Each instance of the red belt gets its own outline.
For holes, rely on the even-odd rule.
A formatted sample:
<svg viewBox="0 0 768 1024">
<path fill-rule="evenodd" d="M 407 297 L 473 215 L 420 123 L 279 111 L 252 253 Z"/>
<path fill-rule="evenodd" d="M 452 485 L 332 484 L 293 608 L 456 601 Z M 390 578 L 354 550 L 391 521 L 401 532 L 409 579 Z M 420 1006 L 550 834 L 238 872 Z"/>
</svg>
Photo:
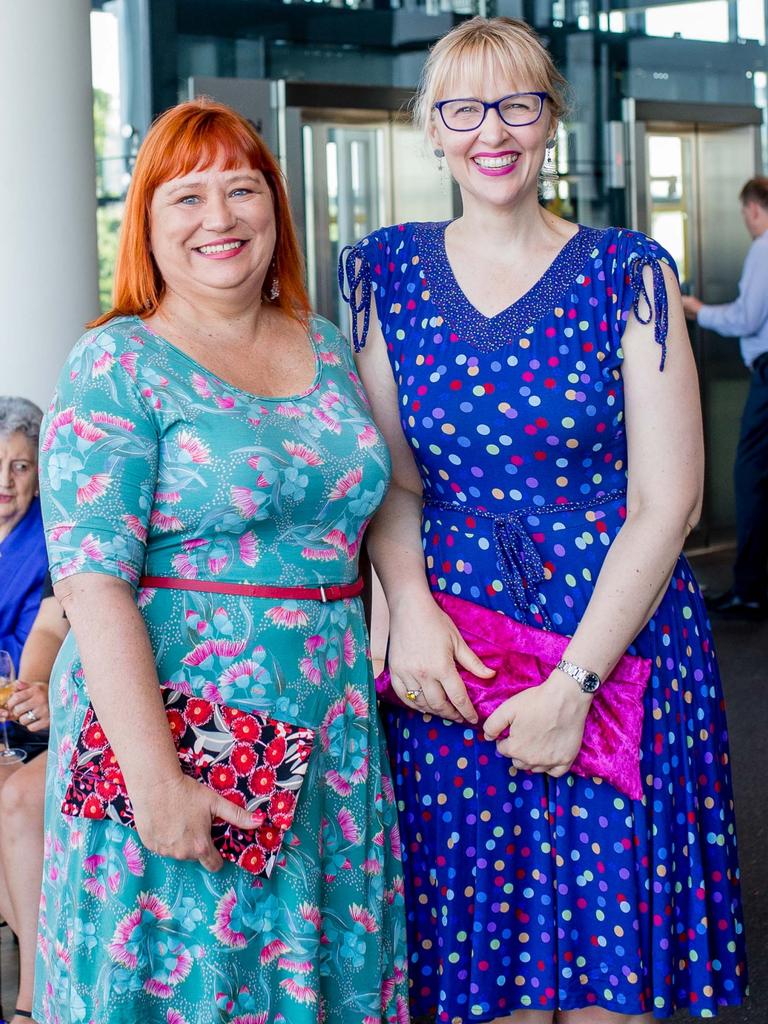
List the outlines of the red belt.
<svg viewBox="0 0 768 1024">
<path fill-rule="evenodd" d="M 142 576 L 139 581 L 140 587 L 217 593 L 258 598 L 274 598 L 290 600 L 318 600 L 324 603 L 359 596 L 363 590 L 364 582 L 362 576 L 352 583 L 311 586 L 296 586 L 292 587 L 227 583 L 218 581 L 190 580 L 167 577 Z"/>
</svg>

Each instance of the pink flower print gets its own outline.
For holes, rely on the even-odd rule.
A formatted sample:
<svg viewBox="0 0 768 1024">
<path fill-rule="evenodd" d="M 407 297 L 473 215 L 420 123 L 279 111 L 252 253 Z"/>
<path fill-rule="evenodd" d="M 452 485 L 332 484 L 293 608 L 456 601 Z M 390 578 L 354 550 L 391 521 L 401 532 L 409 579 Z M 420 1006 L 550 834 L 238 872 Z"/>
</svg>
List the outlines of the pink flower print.
<svg viewBox="0 0 768 1024">
<path fill-rule="evenodd" d="M 79 553 L 60 565 L 58 575 L 62 579 L 79 571 L 85 563 L 85 556 L 81 553 Z"/>
<path fill-rule="evenodd" d="M 237 686 L 248 692 L 252 691 L 254 682 L 264 675 L 265 669 L 255 660 L 247 659 L 230 665 L 219 677 L 219 683 L 224 687 Z"/>
<path fill-rule="evenodd" d="M 166 514 L 158 509 L 153 509 L 150 515 L 150 525 L 156 528 L 159 532 L 164 533 L 175 532 L 184 529 L 184 524 L 178 517 Z"/>
<path fill-rule="evenodd" d="M 222 944 L 232 948 L 241 949 L 247 945 L 246 935 L 242 932 L 235 930 L 232 926 L 232 917 L 238 902 L 234 888 L 230 888 L 219 901 L 214 914 L 214 923 L 211 927 L 211 932 Z"/>
<path fill-rule="evenodd" d="M 311 657 L 304 657 L 300 659 L 299 666 L 302 673 L 309 681 L 315 685 L 319 685 L 322 680 L 322 672 L 315 662 Z"/>
<path fill-rule="evenodd" d="M 378 434 L 374 427 L 370 425 L 366 425 L 363 429 L 357 436 L 357 440 L 358 446 L 362 449 L 370 447 L 376 444 L 378 440 Z"/>
<path fill-rule="evenodd" d="M 387 776 L 382 776 L 382 790 L 386 799 L 389 804 L 393 804 L 395 801 L 395 794 L 393 785 L 391 779 Z"/>
<path fill-rule="evenodd" d="M 321 362 L 327 365 L 340 365 L 341 360 L 337 353 L 330 351 L 319 350 L 318 351 L 318 356 Z M 317 340 L 320 340 L 319 336 Z"/>
<path fill-rule="evenodd" d="M 351 904 L 350 908 L 350 915 L 355 922 L 362 925 L 365 932 L 373 934 L 378 931 L 379 926 L 374 915 L 360 904 Z"/>
<path fill-rule="evenodd" d="M 137 374 L 137 369 L 138 352 L 125 352 L 120 354 L 118 360 L 121 366 L 135 382 Z"/>
<path fill-rule="evenodd" d="M 149 994 L 164 998 L 170 998 L 173 993 L 173 987 L 177 985 L 189 975 L 193 964 L 193 959 L 188 949 L 181 942 L 169 943 L 159 951 L 162 958 L 160 963 L 154 969 L 153 976 L 145 981 L 143 987 Z"/>
<path fill-rule="evenodd" d="M 288 440 L 283 440 L 283 447 L 290 456 L 303 462 L 307 465 L 315 467 L 323 465 L 324 461 L 316 451 L 306 445 Z"/>
<path fill-rule="evenodd" d="M 290 948 L 283 941 L 278 938 L 273 940 L 263 947 L 260 953 L 260 961 L 262 965 L 266 965 L 272 962 L 279 957 L 288 952 Z"/>
<path fill-rule="evenodd" d="M 210 572 L 214 575 L 220 574 L 227 565 L 229 561 L 229 557 L 226 555 L 221 555 L 217 557 L 213 556 L 208 558 L 207 562 Z"/>
<path fill-rule="evenodd" d="M 139 578 L 139 572 L 135 566 L 122 560 L 118 559 L 117 562 L 117 566 L 121 573 L 131 582 L 137 582 Z"/>
<path fill-rule="evenodd" d="M 115 361 L 111 353 L 104 351 L 99 358 L 94 361 L 92 368 L 92 377 L 96 377 L 101 376 L 109 372 Z"/>
<path fill-rule="evenodd" d="M 118 923 L 108 949 L 112 959 L 131 970 L 135 970 L 139 962 L 139 952 L 142 946 L 142 938 L 146 938 L 146 931 L 159 922 L 170 920 L 171 916 L 167 905 L 154 894 L 142 891 L 138 897 L 138 906 L 122 918 Z"/>
<path fill-rule="evenodd" d="M 288 601 L 284 603 L 266 610 L 265 616 L 278 626 L 289 629 L 305 627 L 309 621 L 307 613 L 299 607 L 297 602 L 293 601 Z"/>
<path fill-rule="evenodd" d="M 93 424 L 85 420 L 75 417 L 72 423 L 73 431 L 76 436 L 91 443 L 102 439 L 107 436 L 105 431 Z"/>
<path fill-rule="evenodd" d="M 194 463 L 200 465 L 207 465 L 210 461 L 210 451 L 207 445 L 202 442 L 198 437 L 188 430 L 180 430 L 176 439 L 176 443 L 179 451 L 184 453 Z"/>
<path fill-rule="evenodd" d="M 133 838 L 129 837 L 126 841 L 123 847 L 123 853 L 128 871 L 135 876 L 141 876 L 144 872 L 144 862 L 143 855 L 139 846 Z"/>
<path fill-rule="evenodd" d="M 209 398 L 213 395 L 207 378 L 196 372 L 194 372 L 191 377 L 191 381 L 193 389 L 200 397 Z"/>
<path fill-rule="evenodd" d="M 333 561 L 338 559 L 338 552 L 332 548 L 318 548 L 304 547 L 301 553 L 304 558 L 317 561 Z"/>
<path fill-rule="evenodd" d="M 172 561 L 173 567 L 180 576 L 185 579 L 196 579 L 198 575 L 198 566 L 190 558 L 186 553 L 180 553 L 173 556 Z"/>
<path fill-rule="evenodd" d="M 226 409 L 230 409 L 235 407 L 235 398 L 231 395 L 219 395 L 214 398 L 215 403 L 219 409 L 225 410 Z"/>
<path fill-rule="evenodd" d="M 199 667 L 209 658 L 213 656 L 232 659 L 240 656 L 245 649 L 246 641 L 242 640 L 207 639 L 182 658 L 182 663 L 191 667 Z"/>
<path fill-rule="evenodd" d="M 338 813 L 338 821 L 344 838 L 349 842 L 355 844 L 359 841 L 359 830 L 352 814 L 347 808 L 342 807 Z"/>
<path fill-rule="evenodd" d="M 78 487 L 76 494 L 76 502 L 78 505 L 85 504 L 89 504 L 95 501 L 105 493 L 112 481 L 110 474 L 100 473 L 91 476 L 84 485 Z"/>
<path fill-rule="evenodd" d="M 181 500 L 181 494 L 177 491 L 168 491 L 164 492 L 156 491 L 154 497 L 154 503 L 159 504 L 163 503 L 170 504 L 178 504 Z"/>
<path fill-rule="evenodd" d="M 133 514 L 125 514 L 120 516 L 131 534 L 143 543 L 147 541 L 147 530 L 145 524 L 140 518 Z"/>
<path fill-rule="evenodd" d="M 276 407 L 276 411 L 278 414 L 287 418 L 296 420 L 304 418 L 305 414 L 303 410 L 296 405 L 283 403 Z"/>
<path fill-rule="evenodd" d="M 134 432 L 136 424 L 125 418 L 116 416 L 106 412 L 100 412 L 96 411 L 91 413 L 91 420 L 97 424 L 104 424 L 115 427 L 128 432 Z"/>
<path fill-rule="evenodd" d="M 355 467 L 349 471 L 343 476 L 337 480 L 329 494 L 329 500 L 338 500 L 346 496 L 352 488 L 360 484 L 362 480 L 362 467 Z"/>
<path fill-rule="evenodd" d="M 354 664 L 356 657 L 356 646 L 353 633 L 351 628 L 347 628 L 344 635 L 343 641 L 344 657 L 344 661 L 347 667 L 351 668 Z"/>
<path fill-rule="evenodd" d="M 322 916 L 319 907 L 309 903 L 305 902 L 299 905 L 299 913 L 303 920 L 314 925 L 317 930 L 320 930 L 322 926 Z"/>
<path fill-rule="evenodd" d="M 58 541 L 69 535 L 75 526 L 75 523 L 60 523 L 51 528 L 49 532 L 49 540 L 54 541 Z"/>
<path fill-rule="evenodd" d="M 352 553 L 352 549 L 347 535 L 340 528 L 334 528 L 325 535 L 323 539 L 346 554 L 351 557 Z"/>
<path fill-rule="evenodd" d="M 97 562 L 103 562 L 105 557 L 100 543 L 90 532 L 80 543 L 80 548 L 87 557 Z"/>
<path fill-rule="evenodd" d="M 49 425 L 42 443 L 41 450 L 45 452 L 49 451 L 53 444 L 60 430 L 73 422 L 75 415 L 73 407 L 69 407 L 54 416 Z"/>
<path fill-rule="evenodd" d="M 313 965 L 311 961 L 300 961 L 281 957 L 278 962 L 278 968 L 298 974 L 306 974 L 311 973 L 313 969 Z"/>
<path fill-rule="evenodd" d="M 341 434 L 341 426 L 339 418 L 340 410 L 340 400 L 337 393 L 329 391 L 321 395 L 318 406 L 312 410 L 313 416 L 329 430 L 337 434 Z"/>
<path fill-rule="evenodd" d="M 406 999 L 402 995 L 398 995 L 397 1000 L 397 1024 L 410 1024 L 410 1018 L 408 1006 Z"/>
<path fill-rule="evenodd" d="M 238 545 L 240 561 L 244 564 L 250 567 L 254 566 L 258 561 L 260 556 L 258 539 L 252 531 L 248 531 L 240 536 L 238 540 Z"/>
<path fill-rule="evenodd" d="M 391 829 L 390 834 L 390 848 L 393 856 L 398 861 L 402 860 L 402 848 L 400 832 L 398 824 L 394 824 Z"/>
<path fill-rule="evenodd" d="M 188 1024 L 187 1020 L 182 1015 L 180 1012 L 174 1009 L 168 1009 L 166 1019 L 166 1024 Z"/>
<path fill-rule="evenodd" d="M 230 491 L 232 502 L 244 518 L 264 518 L 263 504 L 267 496 L 250 488 L 242 486 L 233 486 Z"/>
<path fill-rule="evenodd" d="M 254 1013 L 249 1012 L 233 1018 L 230 1020 L 229 1024 L 268 1024 L 268 1012 Z M 274 1020 L 277 1021 L 277 1015 Z"/>
<path fill-rule="evenodd" d="M 296 978 L 287 978 L 280 981 L 280 986 L 291 996 L 298 1002 L 305 1005 L 312 1004 L 317 1001 L 317 994 L 315 989 L 310 986 L 301 984 Z"/>
</svg>

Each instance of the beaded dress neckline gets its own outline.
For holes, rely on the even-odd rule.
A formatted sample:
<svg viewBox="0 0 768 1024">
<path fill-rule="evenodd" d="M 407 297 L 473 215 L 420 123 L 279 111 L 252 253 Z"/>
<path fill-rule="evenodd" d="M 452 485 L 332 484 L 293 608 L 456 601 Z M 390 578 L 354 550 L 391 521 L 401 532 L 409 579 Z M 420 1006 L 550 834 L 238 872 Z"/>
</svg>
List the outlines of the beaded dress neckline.
<svg viewBox="0 0 768 1024">
<path fill-rule="evenodd" d="M 510 306 L 491 317 L 485 316 L 470 302 L 458 283 L 448 259 L 445 242 L 445 232 L 450 221 L 419 224 L 415 226 L 414 239 L 432 302 L 439 309 L 447 327 L 463 340 L 471 343 L 481 350 L 492 350 L 523 334 L 531 333 L 536 323 L 551 312 L 575 282 L 605 230 L 578 225 L 578 230 L 565 244 L 541 276 L 526 293 Z"/>
</svg>

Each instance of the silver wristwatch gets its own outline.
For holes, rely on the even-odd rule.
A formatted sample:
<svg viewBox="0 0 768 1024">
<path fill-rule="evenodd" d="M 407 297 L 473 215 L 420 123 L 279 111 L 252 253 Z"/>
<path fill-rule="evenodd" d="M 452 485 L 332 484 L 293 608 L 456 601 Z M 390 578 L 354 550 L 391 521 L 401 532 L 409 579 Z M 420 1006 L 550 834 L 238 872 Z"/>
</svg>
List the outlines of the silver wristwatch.
<svg viewBox="0 0 768 1024">
<path fill-rule="evenodd" d="M 593 694 L 597 691 L 601 684 L 601 678 L 594 672 L 581 667 L 562 658 L 555 667 L 575 679 L 584 693 L 589 694 Z"/>
</svg>

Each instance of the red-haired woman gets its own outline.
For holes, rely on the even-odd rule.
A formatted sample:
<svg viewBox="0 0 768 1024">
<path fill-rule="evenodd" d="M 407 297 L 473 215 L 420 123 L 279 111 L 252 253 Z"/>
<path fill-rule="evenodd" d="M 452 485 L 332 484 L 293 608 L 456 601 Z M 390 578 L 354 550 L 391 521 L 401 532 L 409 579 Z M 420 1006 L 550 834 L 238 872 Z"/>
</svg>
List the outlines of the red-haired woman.
<svg viewBox="0 0 768 1024">
<path fill-rule="evenodd" d="M 140 150 L 127 203 L 116 276 L 115 307 L 76 345 L 62 374 L 43 435 L 44 512 L 55 591 L 73 627 L 55 674 L 65 679 L 53 703 L 44 880 L 34 1017 L 59 1024 L 76 1021 L 253 1024 L 406 1020 L 401 866 L 392 789 L 376 714 L 356 563 L 362 530 L 384 496 L 390 471 L 387 450 L 369 415 L 346 345 L 334 325 L 309 313 L 299 253 L 279 167 L 249 123 L 223 105 L 197 100 L 167 111 L 154 125 Z M 180 761 L 209 762 L 208 783 L 181 772 Z M 103 753 L 107 740 L 122 774 Z"/>
</svg>

